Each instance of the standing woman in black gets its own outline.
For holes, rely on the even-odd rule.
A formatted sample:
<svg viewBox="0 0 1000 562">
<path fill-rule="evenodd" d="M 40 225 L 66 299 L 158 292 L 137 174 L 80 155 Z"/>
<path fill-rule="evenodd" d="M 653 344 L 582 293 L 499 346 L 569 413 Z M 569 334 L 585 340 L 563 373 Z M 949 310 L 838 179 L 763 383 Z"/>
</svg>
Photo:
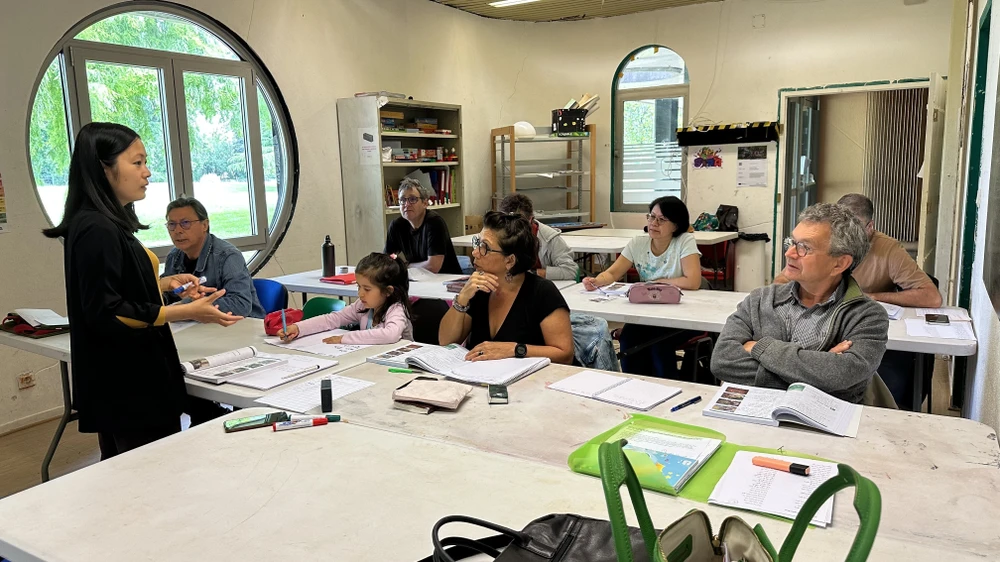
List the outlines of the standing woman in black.
<svg viewBox="0 0 1000 562">
<path fill-rule="evenodd" d="M 70 164 L 68 192 L 62 223 L 43 232 L 48 238 L 64 237 L 64 262 L 70 330 L 74 406 L 79 413 L 79 431 L 98 434 L 102 460 L 180 431 L 180 418 L 187 396 L 181 367 L 168 322 L 188 319 L 228 326 L 242 318 L 219 310 L 213 303 L 226 292 L 198 286 L 197 278 L 187 274 L 158 279 L 159 259 L 136 239 L 135 232 L 149 227 L 139 223 L 133 203 L 145 198 L 149 176 L 144 145 L 134 130 L 112 123 L 90 123 L 79 130 Z M 187 304 L 164 306 L 161 294 L 193 281 L 183 295 L 196 299 Z"/>
</svg>

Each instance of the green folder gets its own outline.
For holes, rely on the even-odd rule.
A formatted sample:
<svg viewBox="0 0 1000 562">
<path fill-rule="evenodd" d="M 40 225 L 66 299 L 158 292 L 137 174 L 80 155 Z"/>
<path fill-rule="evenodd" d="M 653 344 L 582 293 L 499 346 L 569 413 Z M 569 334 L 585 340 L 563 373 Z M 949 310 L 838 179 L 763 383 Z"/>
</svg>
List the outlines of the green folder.
<svg viewBox="0 0 1000 562">
<path fill-rule="evenodd" d="M 647 430 L 686 436 L 719 439 L 722 443 L 719 448 L 684 486 L 678 491 L 668 484 L 666 478 L 647 455 L 626 449 L 626 454 L 634 469 L 641 485 L 647 489 L 706 503 L 714 488 L 729 467 L 737 451 L 746 451 L 790 456 L 815 460 L 827 460 L 820 457 L 788 451 L 728 443 L 724 434 L 704 427 L 689 425 L 641 414 L 633 414 L 628 420 L 595 437 L 570 454 L 567 465 L 575 472 L 600 477 L 598 451 L 602 443 L 625 439 L 643 430 Z"/>
</svg>

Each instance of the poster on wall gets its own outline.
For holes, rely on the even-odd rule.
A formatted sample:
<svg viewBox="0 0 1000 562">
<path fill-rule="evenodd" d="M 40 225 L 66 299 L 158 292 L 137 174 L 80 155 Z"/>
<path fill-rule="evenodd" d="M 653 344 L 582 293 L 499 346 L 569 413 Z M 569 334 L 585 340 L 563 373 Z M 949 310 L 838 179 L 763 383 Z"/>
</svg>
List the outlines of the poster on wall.
<svg viewBox="0 0 1000 562">
<path fill-rule="evenodd" d="M 2 176 L 0 176 L 0 233 L 5 233 L 9 231 L 9 224 L 7 218 L 7 210 L 4 189 L 2 180 Z"/>
<path fill-rule="evenodd" d="M 698 169 L 721 169 L 723 166 L 722 147 L 715 147 L 705 146 L 695 151 L 692 163 L 693 168 Z"/>
<path fill-rule="evenodd" d="M 375 166 L 380 165 L 381 159 L 381 151 L 378 145 L 378 132 L 376 128 L 371 127 L 357 129 L 358 140 L 360 165 L 370 165 Z"/>
<path fill-rule="evenodd" d="M 737 150 L 737 187 L 741 188 L 748 187 L 767 187 L 767 145 L 757 145 L 755 146 L 740 146 Z"/>
</svg>

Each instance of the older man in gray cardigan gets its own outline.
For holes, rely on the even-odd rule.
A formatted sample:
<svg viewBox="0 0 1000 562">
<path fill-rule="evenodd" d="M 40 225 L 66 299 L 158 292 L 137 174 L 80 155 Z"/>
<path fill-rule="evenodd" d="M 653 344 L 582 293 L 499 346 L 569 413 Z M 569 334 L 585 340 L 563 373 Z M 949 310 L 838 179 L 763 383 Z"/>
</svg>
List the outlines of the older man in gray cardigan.
<svg viewBox="0 0 1000 562">
<path fill-rule="evenodd" d="M 785 243 L 786 266 L 782 272 L 790 283 L 759 288 L 750 293 L 729 318 L 714 350 L 711 366 L 714 375 L 723 381 L 769 388 L 786 389 L 791 383 L 804 382 L 845 401 L 860 403 L 885 351 L 888 326 L 887 314 L 882 306 L 866 297 L 849 272 L 861 261 L 869 249 L 869 242 L 863 226 L 847 209 L 833 204 L 820 203 L 807 208 L 799 217 L 799 223 Z"/>
</svg>

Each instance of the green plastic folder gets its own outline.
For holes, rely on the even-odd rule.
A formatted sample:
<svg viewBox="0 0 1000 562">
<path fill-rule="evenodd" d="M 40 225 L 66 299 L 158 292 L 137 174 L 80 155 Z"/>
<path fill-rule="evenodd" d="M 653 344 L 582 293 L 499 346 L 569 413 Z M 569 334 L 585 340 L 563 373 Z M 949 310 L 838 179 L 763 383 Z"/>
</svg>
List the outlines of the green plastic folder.
<svg viewBox="0 0 1000 562">
<path fill-rule="evenodd" d="M 592 439 L 570 454 L 567 465 L 575 472 L 600 477 L 598 453 L 601 444 L 629 437 L 643 430 L 647 430 L 686 436 L 719 439 L 722 443 L 720 447 L 682 488 L 679 492 L 669 485 L 666 478 L 647 455 L 626 449 L 626 454 L 634 469 L 641 485 L 647 489 L 706 503 L 713 490 L 730 465 L 737 451 L 744 451 L 791 456 L 816 460 L 828 460 L 819 457 L 789 451 L 740 445 L 726 442 L 726 435 L 707 428 L 679 423 L 647 415 L 633 414 L 631 418 Z"/>
</svg>

